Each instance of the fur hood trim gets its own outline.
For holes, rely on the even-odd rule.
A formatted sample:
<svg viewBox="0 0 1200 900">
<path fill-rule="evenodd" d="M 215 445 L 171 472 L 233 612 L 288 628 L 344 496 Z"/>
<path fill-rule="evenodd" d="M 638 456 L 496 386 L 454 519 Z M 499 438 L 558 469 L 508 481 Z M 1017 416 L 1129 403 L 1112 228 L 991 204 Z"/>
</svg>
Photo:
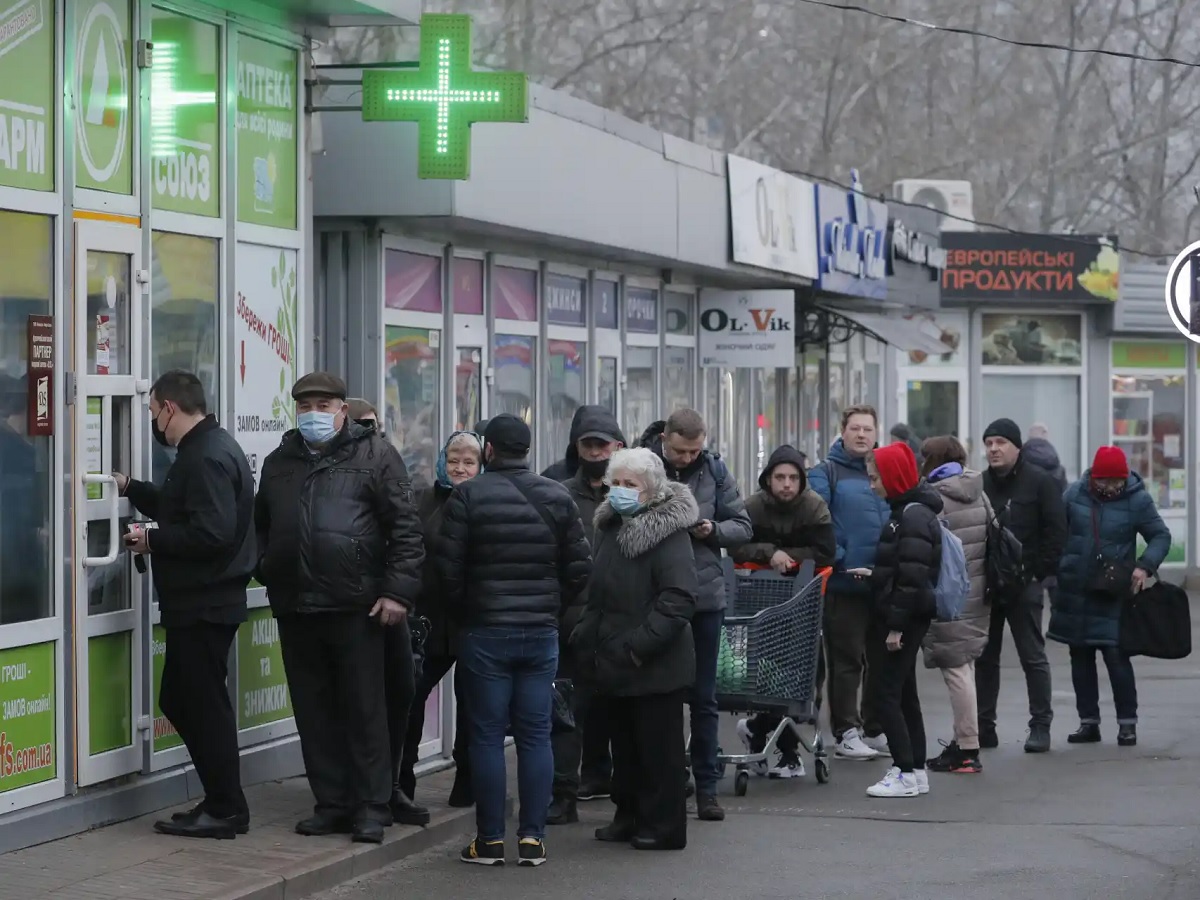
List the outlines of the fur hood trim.
<svg viewBox="0 0 1200 900">
<path fill-rule="evenodd" d="M 650 551 L 675 532 L 689 528 L 699 520 L 699 508 L 691 492 L 685 484 L 673 482 L 669 486 L 669 494 L 666 500 L 649 507 L 634 517 L 622 520 L 618 527 L 617 542 L 624 556 L 633 559 Z M 618 517 L 607 500 L 597 508 L 594 520 L 595 528 L 600 529 L 610 527 L 613 520 Z"/>
</svg>

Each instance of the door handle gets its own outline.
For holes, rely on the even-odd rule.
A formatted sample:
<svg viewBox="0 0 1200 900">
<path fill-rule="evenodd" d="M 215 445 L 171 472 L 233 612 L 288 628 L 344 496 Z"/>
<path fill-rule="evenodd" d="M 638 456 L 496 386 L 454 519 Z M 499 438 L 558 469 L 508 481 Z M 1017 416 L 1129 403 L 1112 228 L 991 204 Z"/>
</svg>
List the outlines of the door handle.
<svg viewBox="0 0 1200 900">
<path fill-rule="evenodd" d="M 115 562 L 118 558 L 120 550 L 119 519 L 119 508 L 120 494 L 116 478 L 110 474 L 84 474 L 83 479 L 84 483 L 88 485 L 93 484 L 110 485 L 109 498 L 110 502 L 109 521 L 110 532 L 108 554 L 100 557 L 84 557 L 81 564 L 86 568 L 95 568 L 107 566 Z"/>
</svg>

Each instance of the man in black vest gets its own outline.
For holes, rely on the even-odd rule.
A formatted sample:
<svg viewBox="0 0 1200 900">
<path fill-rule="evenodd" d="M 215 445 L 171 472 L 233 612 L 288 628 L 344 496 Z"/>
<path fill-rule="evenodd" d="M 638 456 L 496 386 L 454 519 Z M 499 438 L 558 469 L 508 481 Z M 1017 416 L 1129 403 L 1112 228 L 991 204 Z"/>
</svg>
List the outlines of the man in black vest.
<svg viewBox="0 0 1200 900">
<path fill-rule="evenodd" d="M 133 528 L 126 536 L 126 545 L 133 553 L 150 555 L 167 642 L 158 704 L 186 745 L 205 792 L 204 800 L 189 812 L 155 824 L 155 830 L 168 835 L 227 839 L 248 831 L 249 811 L 241 786 L 236 720 L 226 685 L 229 651 L 240 624 L 247 619 L 246 589 L 257 558 L 253 522 L 254 484 L 248 461 L 239 444 L 207 412 L 203 387 L 195 374 L 171 370 L 160 377 L 151 390 L 149 402 L 152 431 L 158 444 L 177 447 L 177 455 L 161 487 L 114 473 L 119 488 L 139 512 L 157 521 L 157 529 Z"/>
</svg>

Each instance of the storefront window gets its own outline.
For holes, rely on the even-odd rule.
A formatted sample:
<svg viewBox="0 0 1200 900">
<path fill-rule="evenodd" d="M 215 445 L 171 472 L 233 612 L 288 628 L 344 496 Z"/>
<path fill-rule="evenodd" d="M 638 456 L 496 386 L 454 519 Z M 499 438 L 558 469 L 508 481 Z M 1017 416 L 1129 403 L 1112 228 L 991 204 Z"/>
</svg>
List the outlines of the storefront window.
<svg viewBox="0 0 1200 900">
<path fill-rule="evenodd" d="M 470 430 L 482 417 L 481 386 L 481 372 L 482 348 L 458 348 L 458 361 L 456 371 L 456 421 L 455 430 Z"/>
<path fill-rule="evenodd" d="M 813 465 L 825 457 L 830 442 L 824 442 L 821 437 L 824 418 L 821 411 L 822 358 L 818 355 L 806 351 L 804 358 L 803 379 L 800 402 L 801 436 L 799 449 L 805 453 Z"/>
<path fill-rule="evenodd" d="M 434 469 L 442 441 L 438 412 L 440 403 L 440 359 L 441 331 L 387 325 L 385 359 L 385 433 L 404 459 L 414 487 L 423 488 L 432 485 L 435 477 Z"/>
<path fill-rule="evenodd" d="M 693 389 L 694 354 L 693 349 L 667 346 L 664 353 L 665 414 L 669 415 L 674 410 L 682 408 L 694 408 Z"/>
<path fill-rule="evenodd" d="M 413 312 L 438 313 L 442 312 L 441 258 L 389 249 L 385 251 L 385 306 L 390 309 Z"/>
<path fill-rule="evenodd" d="M 1187 438 L 1186 368 L 1187 347 L 1182 343 L 1114 341 L 1112 347 L 1112 384 L 1110 442 L 1125 451 L 1131 470 L 1140 475 L 1172 533 L 1172 547 L 1166 562 L 1181 563 L 1186 561 L 1188 488 L 1186 472 Z"/>
<path fill-rule="evenodd" d="M 909 380 L 906 387 L 907 419 L 906 423 L 919 441 L 935 436 L 952 435 L 958 436 L 959 381 L 927 381 Z"/>
<path fill-rule="evenodd" d="M 657 383 L 657 349 L 645 347 L 626 347 L 625 352 L 626 375 L 624 421 L 626 435 L 631 442 L 636 441 L 649 425 L 663 417 L 659 415 Z"/>
<path fill-rule="evenodd" d="M 150 362 L 152 380 L 173 369 L 181 369 L 195 373 L 203 385 L 210 412 L 218 413 L 219 389 L 218 342 L 219 242 L 214 239 L 157 231 L 152 234 L 152 290 Z M 153 480 L 160 485 L 175 455 L 175 448 L 164 448 L 156 442 L 152 445 Z"/>
<path fill-rule="evenodd" d="M 29 621 L 52 616 L 50 567 L 51 563 L 51 499 L 52 437 L 30 435 L 29 342 L 30 316 L 51 316 L 53 259 L 51 219 L 47 217 L 0 211 L 0 244 L 5 250 L 5 263 L 0 268 L 0 625 Z"/>
<path fill-rule="evenodd" d="M 846 405 L 847 373 L 847 363 L 842 360 L 835 360 L 831 359 L 828 364 L 828 412 L 825 422 L 825 447 L 830 446 L 840 435 L 840 426 L 841 414 Z"/>
<path fill-rule="evenodd" d="M 724 433 L 725 425 L 720 417 L 721 401 L 721 370 L 717 368 L 703 368 L 704 388 L 704 406 L 703 413 L 708 429 L 708 448 L 720 453 L 721 439 Z"/>
<path fill-rule="evenodd" d="M 765 467 L 769 455 L 781 444 L 779 424 L 777 420 L 776 369 L 758 369 L 757 372 L 759 377 L 756 430 L 757 456 L 757 466 L 760 470 Z"/>
<path fill-rule="evenodd" d="M 666 291 L 664 301 L 666 309 L 665 318 L 665 330 L 668 335 L 693 335 L 695 331 L 693 311 L 695 300 L 693 295 L 670 291 Z"/>
<path fill-rule="evenodd" d="M 618 414 L 617 403 L 618 379 L 618 366 L 616 357 L 599 357 L 598 386 L 598 397 L 599 405 L 604 406 L 615 418 Z"/>
<path fill-rule="evenodd" d="M 548 345 L 550 357 L 548 383 L 550 422 L 549 437 L 551 454 L 564 452 L 570 442 L 570 427 L 576 409 L 585 403 L 583 362 L 586 358 L 586 347 L 584 343 L 559 340 L 549 340 Z"/>
<path fill-rule="evenodd" d="M 981 363 L 986 366 L 1080 366 L 1082 362 L 1082 317 L 1075 314 L 1048 314 L 1031 312 L 1016 314 L 1000 313 L 994 314 L 986 313 L 981 316 Z"/>
<path fill-rule="evenodd" d="M 497 266 L 494 268 L 492 299 L 495 319 L 525 322 L 533 322 L 537 320 L 538 301 L 537 294 L 537 271 Z"/>
<path fill-rule="evenodd" d="M 1047 425 L 1050 441 L 1054 446 L 1068 478 L 1073 480 L 1079 477 L 1080 445 L 1079 424 L 1081 412 L 1080 379 L 1073 375 L 983 375 L 981 401 L 981 420 L 985 425 L 1001 417 L 1012 419 L 1020 428 L 1023 436 L 1027 436 L 1033 424 Z"/>
<path fill-rule="evenodd" d="M 536 351 L 536 338 L 529 336 L 497 334 L 493 339 L 493 351 L 492 358 L 495 371 L 495 392 L 492 415 L 506 413 L 514 415 L 532 425 L 532 413 L 534 406 Z M 551 453 L 562 452 L 553 449 Z"/>
</svg>

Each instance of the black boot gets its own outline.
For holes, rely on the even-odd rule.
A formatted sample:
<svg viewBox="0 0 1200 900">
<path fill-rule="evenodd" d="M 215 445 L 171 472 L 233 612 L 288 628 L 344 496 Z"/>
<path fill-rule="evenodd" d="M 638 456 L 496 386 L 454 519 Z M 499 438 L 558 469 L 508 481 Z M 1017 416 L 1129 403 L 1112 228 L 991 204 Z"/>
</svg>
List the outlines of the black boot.
<svg viewBox="0 0 1200 900">
<path fill-rule="evenodd" d="M 546 825 L 561 825 L 577 823 L 579 820 L 575 798 L 561 796 L 554 798 L 549 807 L 546 820 Z"/>
<path fill-rule="evenodd" d="M 431 817 L 428 809 L 414 803 L 404 792 L 397 789 L 393 793 L 389 806 L 392 815 L 393 823 L 398 824 L 424 827 L 429 824 Z"/>
<path fill-rule="evenodd" d="M 451 808 L 468 808 L 474 805 L 474 799 L 469 774 L 460 767 L 456 771 L 454 780 L 448 803 Z"/>
<path fill-rule="evenodd" d="M 1094 723 L 1086 723 L 1080 725 L 1079 729 L 1068 736 L 1067 741 L 1072 744 L 1093 743 L 1097 743 L 1101 741 L 1101 732 L 1098 724 Z"/>
<path fill-rule="evenodd" d="M 1119 746 L 1135 746 L 1137 742 L 1136 724 L 1123 724 L 1119 726 L 1117 742 Z"/>
<path fill-rule="evenodd" d="M 1049 726 L 1043 725 L 1034 725 L 1030 727 L 1030 732 L 1024 746 L 1025 753 L 1044 753 L 1049 751 L 1051 747 L 1051 739 Z"/>
<path fill-rule="evenodd" d="M 701 820 L 708 821 L 723 821 L 725 818 L 725 812 L 719 803 L 716 796 L 712 794 L 698 794 L 696 796 L 697 817 Z"/>
</svg>

